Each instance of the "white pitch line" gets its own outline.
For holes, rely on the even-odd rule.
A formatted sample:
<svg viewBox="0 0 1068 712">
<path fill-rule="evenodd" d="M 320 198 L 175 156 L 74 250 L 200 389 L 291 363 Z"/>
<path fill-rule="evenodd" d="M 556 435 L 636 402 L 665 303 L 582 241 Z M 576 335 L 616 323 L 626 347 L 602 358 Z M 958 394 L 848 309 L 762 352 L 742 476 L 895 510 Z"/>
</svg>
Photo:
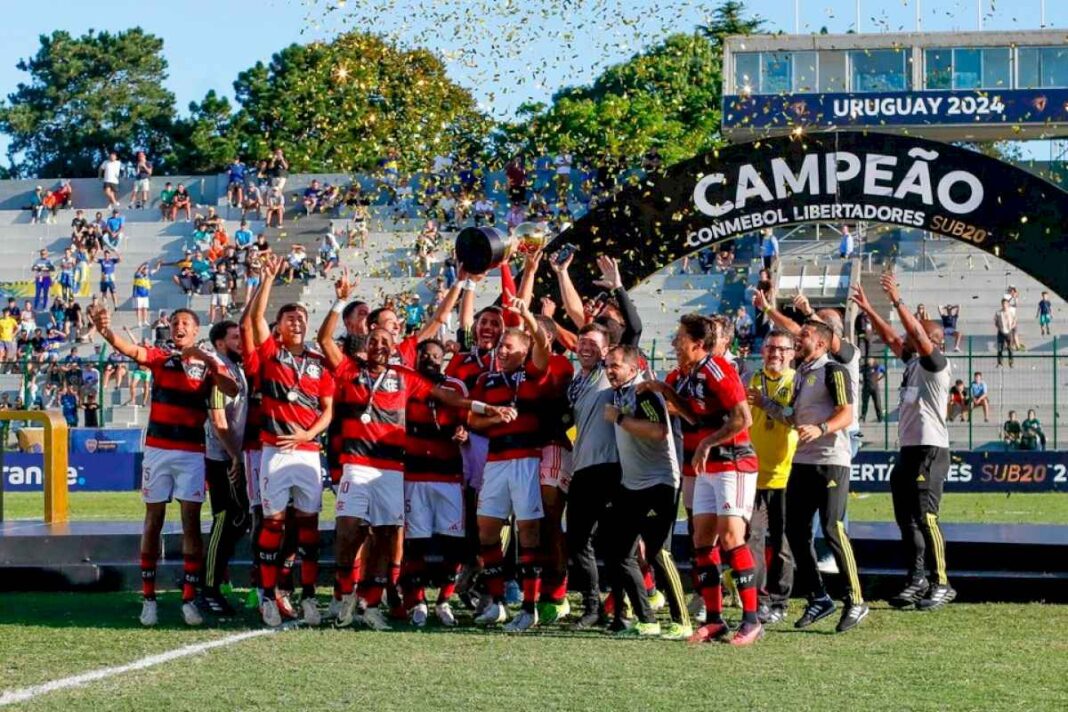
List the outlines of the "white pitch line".
<svg viewBox="0 0 1068 712">
<path fill-rule="evenodd" d="M 0 707 L 27 701 L 44 694 L 82 686 L 89 683 L 133 671 L 147 668 L 214 649 L 232 645 L 253 638 L 276 633 L 279 629 L 268 628 L 244 632 L 215 640 L 186 646 L 166 652 L 145 657 L 127 664 L 111 667 L 107 667 L 29 687 L 5 691 L 0 696 Z"/>
</svg>

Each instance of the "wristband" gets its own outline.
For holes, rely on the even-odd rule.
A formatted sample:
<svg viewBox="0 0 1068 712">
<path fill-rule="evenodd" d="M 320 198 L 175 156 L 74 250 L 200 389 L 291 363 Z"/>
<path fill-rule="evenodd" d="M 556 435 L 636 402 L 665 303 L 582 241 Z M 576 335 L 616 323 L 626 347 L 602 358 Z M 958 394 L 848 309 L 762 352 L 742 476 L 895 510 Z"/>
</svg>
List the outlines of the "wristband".
<svg viewBox="0 0 1068 712">
<path fill-rule="evenodd" d="M 340 315 L 344 310 L 347 305 L 347 301 L 342 299 L 338 299 L 334 304 L 331 309 L 332 313 Z"/>
<path fill-rule="evenodd" d="M 481 401 L 477 401 L 472 401 L 471 408 L 472 412 L 479 415 L 486 415 L 487 404 Z"/>
<path fill-rule="evenodd" d="M 893 300 L 895 301 L 891 301 L 891 306 L 896 309 L 897 308 L 902 304 L 902 300 Z"/>
<path fill-rule="evenodd" d="M 476 284 L 472 279 L 467 279 L 459 282 L 461 291 L 474 291 Z"/>
</svg>

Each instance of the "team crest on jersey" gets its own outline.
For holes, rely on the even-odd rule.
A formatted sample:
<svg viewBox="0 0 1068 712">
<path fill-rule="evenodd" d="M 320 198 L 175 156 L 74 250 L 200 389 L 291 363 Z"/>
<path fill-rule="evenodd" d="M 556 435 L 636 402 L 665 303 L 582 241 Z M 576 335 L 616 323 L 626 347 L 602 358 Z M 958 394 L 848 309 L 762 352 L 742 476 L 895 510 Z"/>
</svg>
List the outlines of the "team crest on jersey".
<svg viewBox="0 0 1068 712">
<path fill-rule="evenodd" d="M 381 388 L 382 391 L 386 393 L 397 393 L 401 388 L 401 383 L 399 375 L 394 371 L 390 370 L 387 376 L 383 381 Z"/>
<path fill-rule="evenodd" d="M 807 386 L 813 386 L 816 382 L 816 374 L 811 374 L 806 377 L 805 381 Z"/>
<path fill-rule="evenodd" d="M 320 364 L 312 360 L 308 365 L 306 371 L 306 375 L 310 378 L 314 380 L 321 378 L 322 374 L 322 368 Z"/>
<path fill-rule="evenodd" d="M 200 362 L 183 362 L 183 368 L 188 378 L 192 380 L 203 380 L 205 377 L 207 372 L 206 365 Z"/>
</svg>

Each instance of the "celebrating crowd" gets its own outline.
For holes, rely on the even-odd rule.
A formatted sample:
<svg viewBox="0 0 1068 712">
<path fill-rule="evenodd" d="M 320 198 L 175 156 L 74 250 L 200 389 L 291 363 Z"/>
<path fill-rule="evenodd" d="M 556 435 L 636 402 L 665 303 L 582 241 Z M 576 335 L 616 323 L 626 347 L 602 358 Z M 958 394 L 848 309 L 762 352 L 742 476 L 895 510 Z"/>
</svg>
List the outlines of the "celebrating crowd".
<svg viewBox="0 0 1068 712">
<path fill-rule="evenodd" d="M 284 304 L 269 324 L 266 311 L 273 283 L 287 269 L 284 257 L 269 255 L 240 320 L 214 323 L 202 348 L 196 314 L 179 309 L 170 316 L 171 346 L 142 346 L 114 332 L 105 308 L 93 313 L 96 328 L 110 345 L 153 375 L 142 490 L 146 511 L 142 549 L 143 625 L 158 622 L 155 576 L 166 503 L 178 499 L 184 531 L 183 617 L 190 626 L 232 609 L 220 589 L 235 542 L 251 528 L 257 606 L 268 627 L 293 617 L 315 626 L 323 617 L 316 594 L 324 468 L 336 493 L 335 583 L 327 614 L 339 628 L 357 621 L 373 629 L 389 629 L 388 614 L 425 627 L 432 612 L 442 626 L 456 626 L 453 596 L 474 608 L 474 623 L 519 632 L 571 617 L 568 590 L 584 600 L 571 625 L 578 629 L 604 625 L 616 634 L 750 645 L 787 617 L 791 594 L 808 598 L 795 627 L 810 627 L 838 610 L 816 566 L 812 519 L 817 518 L 838 565 L 847 595 L 835 630 L 848 631 L 869 615 L 845 523 L 859 387 L 860 351 L 845 339 L 838 311 L 804 309 L 801 325 L 775 309 L 771 294 L 759 293 L 754 302 L 775 327 L 762 342 L 763 367 L 743 384 L 735 363 L 731 317 L 682 315 L 673 343 L 678 366 L 658 381 L 640 350 L 641 322 L 611 258 L 597 260 L 608 295 L 584 301 L 568 276 L 571 255 L 549 257 L 572 330 L 555 319 L 555 302 L 544 297 L 537 315 L 531 307 L 540 253 L 529 254 L 518 288 L 503 266 L 501 304 L 474 312 L 474 296 L 483 278 L 460 271 L 428 322 L 407 335 L 397 312 L 358 300 L 346 269 L 336 283 L 337 301 L 310 344 L 308 314 L 301 304 Z M 907 332 L 900 336 L 874 311 L 859 287 L 852 297 L 884 341 L 907 364 L 900 408 L 901 455 L 891 483 L 910 575 L 892 605 L 933 610 L 953 600 L 937 514 L 948 463 L 946 412 L 950 377 L 939 323 L 919 321 L 903 303 L 891 274 L 882 283 Z M 693 599 L 687 604 L 669 545 L 681 497 L 692 539 Z M 446 346 L 435 337 L 460 303 L 459 351 L 447 360 Z M 733 632 L 723 616 L 725 571 L 742 607 L 742 622 Z M 212 546 L 204 551 L 198 517 L 207 493 L 214 513 Z M 293 562 L 300 559 L 300 601 L 294 606 Z M 508 606 L 512 580 L 521 594 L 515 615 Z M 671 621 L 662 627 L 655 612 L 667 601 Z M 597 559 L 604 561 L 607 586 L 599 578 Z"/>
</svg>

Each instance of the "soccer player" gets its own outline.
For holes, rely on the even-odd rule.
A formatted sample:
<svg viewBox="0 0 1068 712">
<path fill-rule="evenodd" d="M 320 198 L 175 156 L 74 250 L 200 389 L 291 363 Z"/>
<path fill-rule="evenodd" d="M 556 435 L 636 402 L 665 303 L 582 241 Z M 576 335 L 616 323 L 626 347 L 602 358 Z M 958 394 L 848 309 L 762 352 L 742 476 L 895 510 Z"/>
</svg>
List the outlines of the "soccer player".
<svg viewBox="0 0 1068 712">
<path fill-rule="evenodd" d="M 167 503 L 173 498 L 179 500 L 183 533 L 182 542 L 183 563 L 182 614 L 187 625 L 200 625 L 204 618 L 194 602 L 204 561 L 200 528 L 200 512 L 204 497 L 205 481 L 204 451 L 205 447 L 204 425 L 207 417 L 207 399 L 213 384 L 230 396 L 238 394 L 238 386 L 222 361 L 195 346 L 200 324 L 194 312 L 182 308 L 172 312 L 170 322 L 174 351 L 136 345 L 113 332 L 109 313 L 102 307 L 93 314 L 95 328 L 112 348 L 150 370 L 152 374 L 152 398 L 145 444 L 142 478 L 142 499 L 146 507 L 141 544 L 141 568 L 143 603 L 140 621 L 145 627 L 158 624 L 155 580 Z"/>
<path fill-rule="evenodd" d="M 696 428 L 684 439 L 694 451 L 690 459 L 694 474 L 692 528 L 696 578 L 706 609 L 706 623 L 689 639 L 693 642 L 704 642 L 724 638 L 730 631 L 722 616 L 722 586 L 719 569 L 721 551 L 726 556 L 743 609 L 743 622 L 730 640 L 731 644 L 739 646 L 751 645 L 763 636 L 763 628 L 757 617 L 757 595 L 752 555 L 744 537 L 754 504 L 758 466 L 747 432 L 753 420 L 738 371 L 723 357 L 722 324 L 694 313 L 682 317 L 673 342 L 682 373 L 674 385 L 650 381 L 639 385 L 638 391 L 653 390 L 665 397 L 683 419 Z"/>
<path fill-rule="evenodd" d="M 301 563 L 302 608 L 303 620 L 310 625 L 317 625 L 321 619 L 315 599 L 319 548 L 318 518 L 322 497 L 318 436 L 326 430 L 332 414 L 334 383 L 323 356 L 306 346 L 307 310 L 299 304 L 286 304 L 279 309 L 276 321 L 278 339 L 274 338 L 264 316 L 273 282 L 285 265 L 285 257 L 273 255 L 264 265 L 263 283 L 255 295 L 251 317 L 262 395 L 263 418 L 260 492 L 264 518 L 258 540 L 260 575 L 264 597 L 259 610 L 267 626 L 275 627 L 281 624 L 276 588 L 287 505 L 291 497 L 296 513 L 295 523 Z"/>
<path fill-rule="evenodd" d="M 487 590 L 493 601 L 475 620 L 481 624 L 503 623 L 507 618 L 504 595 L 503 554 L 501 548 L 501 529 L 514 513 L 518 533 L 519 555 L 518 575 L 523 589 L 523 607 L 518 616 L 505 627 L 509 632 L 524 632 L 538 623 L 536 607 L 540 586 L 538 551 L 540 543 L 540 522 L 544 514 L 539 482 L 541 451 L 545 444 L 539 421 L 540 400 L 548 378 L 549 338 L 539 328 L 532 314 L 521 300 L 514 300 L 508 308 L 522 318 L 526 331 L 512 327 L 506 330 L 497 349 L 497 368 L 479 376 L 471 396 L 491 405 L 514 408 L 518 414 L 510 421 L 499 415 L 470 413 L 469 428 L 488 437 L 488 452 L 477 507 L 479 535 Z"/>
<path fill-rule="evenodd" d="M 856 626 L 868 615 L 869 610 L 863 599 L 853 551 L 844 527 L 852 453 L 847 431 L 852 421 L 853 395 L 848 370 L 829 354 L 835 334 L 831 327 L 822 321 L 807 320 L 801 329 L 799 341 L 801 364 L 797 369 L 790 416 L 798 434 L 798 444 L 786 489 L 786 526 L 788 541 L 796 563 L 796 580 L 805 584 L 803 590 L 808 596 L 808 605 L 794 627 L 805 628 L 833 613 L 837 608 L 826 591 L 817 565 L 813 541 L 813 516 L 818 512 L 822 529 L 839 569 L 846 577 L 847 600 L 836 630 L 842 633 Z"/>
<path fill-rule="evenodd" d="M 668 546 L 677 514 L 680 471 L 664 398 L 652 391 L 637 393 L 636 386 L 641 380 L 639 350 L 632 346 L 618 346 L 608 351 L 604 367 L 612 389 L 613 401 L 603 407 L 601 419 L 614 427 L 621 471 L 621 487 L 613 493 L 612 505 L 607 514 L 605 538 L 610 551 L 606 557 L 611 577 L 615 619 L 610 629 L 626 635 L 657 636 L 673 640 L 685 640 L 693 633 L 683 601 L 682 584 Z M 657 570 L 657 576 L 673 590 L 669 597 L 672 625 L 664 632 L 656 619 L 637 560 L 639 537 L 645 546 L 645 555 Z M 637 624 L 628 628 L 622 624 L 624 592 L 629 597 L 638 618 Z"/>
<path fill-rule="evenodd" d="M 950 460 L 948 431 L 946 422 L 951 376 L 948 361 L 939 347 L 943 340 L 942 328 L 934 321 L 921 322 L 908 311 L 901 299 L 899 288 L 893 274 L 883 274 L 881 285 L 905 328 L 905 337 L 899 336 L 871 305 L 858 284 L 851 298 L 869 317 L 883 341 L 906 365 L 899 407 L 898 428 L 901 451 L 890 481 L 896 521 L 900 528 L 908 569 L 908 578 L 902 591 L 890 599 L 890 605 L 899 608 L 915 607 L 922 610 L 936 609 L 953 601 L 957 593 L 948 582 L 944 539 L 938 524 L 939 509 Z"/>
<path fill-rule="evenodd" d="M 259 583 L 259 562 L 258 542 L 263 520 L 263 514 L 259 481 L 261 467 L 262 443 L 260 435 L 263 425 L 262 392 L 259 362 L 253 334 L 251 315 L 252 300 L 248 300 L 244 308 L 239 325 L 242 348 L 242 365 L 247 385 L 246 419 L 242 445 L 242 458 L 246 487 L 246 495 L 251 516 L 250 525 L 250 546 L 252 558 L 252 588 L 245 606 L 258 609 L 262 600 L 262 593 Z"/>
<path fill-rule="evenodd" d="M 785 619 L 793 581 L 793 560 L 785 534 L 786 503 L 785 492 L 798 436 L 784 413 L 793 396 L 795 371 L 789 367 L 794 355 L 794 338 L 785 332 L 775 329 L 765 338 L 762 349 L 763 367 L 750 378 L 747 394 L 753 417 L 750 436 L 759 464 L 756 498 L 749 539 L 755 563 L 759 605 L 758 616 L 764 624 L 778 623 Z"/>
<path fill-rule="evenodd" d="M 437 386 L 404 365 L 391 363 L 394 347 L 394 334 L 381 327 L 374 327 L 369 335 L 366 361 L 345 355 L 332 338 L 337 321 L 345 307 L 351 286 L 346 273 L 336 284 L 338 300 L 319 329 L 318 342 L 324 353 L 326 364 L 336 378 L 338 409 L 341 418 L 342 451 L 340 458 L 343 468 L 336 507 L 336 557 L 341 598 L 336 625 L 343 626 L 352 622 L 356 606 L 352 573 L 354 557 L 370 531 L 378 538 L 390 540 L 404 523 L 405 504 L 403 474 L 406 438 L 405 411 L 409 397 L 422 398 L 431 397 L 454 408 L 467 409 L 507 421 L 513 415 L 509 408 L 491 408 L 480 402 L 473 402 L 452 390 Z M 379 608 L 388 580 L 382 560 L 371 560 L 366 581 L 360 585 L 367 608 L 362 618 L 364 623 L 375 630 L 386 630 L 390 627 Z"/>
</svg>

